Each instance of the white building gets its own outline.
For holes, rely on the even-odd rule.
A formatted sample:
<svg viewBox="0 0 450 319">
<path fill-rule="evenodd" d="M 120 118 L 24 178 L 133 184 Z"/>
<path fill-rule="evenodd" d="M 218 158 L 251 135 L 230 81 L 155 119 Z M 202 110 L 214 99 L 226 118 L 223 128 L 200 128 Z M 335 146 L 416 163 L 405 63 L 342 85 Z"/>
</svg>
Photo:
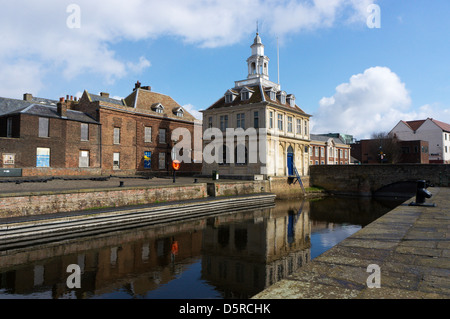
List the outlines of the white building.
<svg viewBox="0 0 450 319">
<path fill-rule="evenodd" d="M 429 162 L 437 164 L 450 164 L 450 124 L 444 123 L 431 118 L 425 120 L 407 121 L 401 121 L 391 130 L 390 134 L 394 134 L 399 139 L 405 141 L 421 140 L 429 142 Z"/>
<path fill-rule="evenodd" d="M 266 178 L 270 176 L 293 176 L 295 167 L 300 175 L 307 175 L 309 168 L 309 122 L 310 116 L 297 106 L 295 96 L 282 90 L 280 84 L 269 81 L 269 59 L 264 53 L 264 47 L 258 32 L 251 47 L 252 55 L 247 59 L 248 69 L 247 79 L 235 82 L 235 86 L 227 90 L 222 97 L 207 109 L 203 111 L 203 139 L 204 147 L 203 174 L 208 175 L 215 171 L 224 176 L 262 176 Z M 241 147 L 237 138 L 232 138 L 236 143 L 231 146 L 218 143 L 216 151 L 217 159 L 211 162 L 205 159 L 206 150 L 212 149 L 213 142 L 217 142 L 218 138 L 209 137 L 206 133 L 210 129 L 217 129 L 224 134 L 218 137 L 225 142 L 227 129 L 232 129 L 236 132 L 239 127 L 248 133 L 253 129 L 259 133 L 254 141 L 247 133 Z M 238 156 L 241 149 L 246 156 Z M 259 148 L 255 151 L 255 141 Z"/>
</svg>

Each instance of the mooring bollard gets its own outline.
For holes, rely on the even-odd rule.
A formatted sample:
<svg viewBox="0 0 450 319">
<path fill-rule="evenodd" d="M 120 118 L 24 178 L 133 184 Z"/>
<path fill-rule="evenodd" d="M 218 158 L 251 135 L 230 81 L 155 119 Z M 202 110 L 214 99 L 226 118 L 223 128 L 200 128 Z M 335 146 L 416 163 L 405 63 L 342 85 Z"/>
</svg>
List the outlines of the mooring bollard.
<svg viewBox="0 0 450 319">
<path fill-rule="evenodd" d="M 428 204 L 426 203 L 426 199 L 432 197 L 432 193 L 427 190 L 427 182 L 424 180 L 419 180 L 417 183 L 416 197 L 416 201 L 411 203 L 410 205 L 413 206 L 425 206 L 434 207 L 437 205 L 433 204 Z"/>
</svg>

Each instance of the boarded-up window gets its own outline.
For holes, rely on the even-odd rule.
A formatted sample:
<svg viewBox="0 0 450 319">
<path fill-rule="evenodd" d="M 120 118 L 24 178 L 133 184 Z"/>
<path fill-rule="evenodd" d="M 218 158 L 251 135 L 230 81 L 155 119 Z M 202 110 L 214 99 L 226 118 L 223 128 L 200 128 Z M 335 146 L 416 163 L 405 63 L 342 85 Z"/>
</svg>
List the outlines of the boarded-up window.
<svg viewBox="0 0 450 319">
<path fill-rule="evenodd" d="M 159 132 L 159 143 L 166 143 L 166 130 L 164 129 L 160 129 Z"/>
<path fill-rule="evenodd" d="M 166 154 L 164 153 L 159 153 L 159 169 L 165 169 L 166 158 Z"/>
<path fill-rule="evenodd" d="M 79 167 L 81 168 L 85 168 L 89 167 L 89 151 L 80 151 L 79 162 Z"/>
<path fill-rule="evenodd" d="M 114 153 L 113 156 L 113 169 L 115 170 L 119 170 L 120 168 L 120 153 Z"/>
<path fill-rule="evenodd" d="M 13 120 L 12 118 L 8 118 L 7 121 L 7 137 L 10 138 L 12 137 L 12 130 Z"/>
<path fill-rule="evenodd" d="M 89 139 L 89 125 L 84 123 L 81 123 L 81 141 L 88 141 Z"/>
<path fill-rule="evenodd" d="M 151 142 L 152 142 L 152 128 L 150 127 L 145 127 L 144 130 L 144 142 L 148 143 Z"/>
<path fill-rule="evenodd" d="M 36 153 L 36 167 L 50 167 L 50 149 L 48 148 L 37 148 Z"/>
<path fill-rule="evenodd" d="M 114 144 L 120 144 L 120 128 L 114 128 Z"/>
<path fill-rule="evenodd" d="M 43 137 L 44 138 L 49 137 L 49 120 L 48 118 L 44 118 L 40 117 L 39 120 L 39 137 Z"/>
</svg>

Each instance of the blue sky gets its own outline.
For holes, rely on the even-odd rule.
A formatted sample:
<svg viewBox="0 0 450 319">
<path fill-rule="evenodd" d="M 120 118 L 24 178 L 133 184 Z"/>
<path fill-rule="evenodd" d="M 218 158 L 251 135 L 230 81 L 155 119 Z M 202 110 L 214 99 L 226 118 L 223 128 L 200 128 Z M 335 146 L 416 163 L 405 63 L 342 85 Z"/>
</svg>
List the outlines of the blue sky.
<svg viewBox="0 0 450 319">
<path fill-rule="evenodd" d="M 450 123 L 450 52 L 449 23 L 450 1 L 446 0 L 396 0 L 290 0 L 280 1 L 268 0 L 226 1 L 214 0 L 122 1 L 52 0 L 32 1 L 18 0 L 0 4 L 0 96 L 20 99 L 25 92 L 38 96 L 56 99 L 66 95 L 80 95 L 85 89 L 92 93 L 107 92 L 116 97 L 125 97 L 131 92 L 137 79 L 157 92 L 169 95 L 196 115 L 220 98 L 237 81 L 247 77 L 246 59 L 251 55 L 250 46 L 255 36 L 257 19 L 261 37 L 271 61 L 269 67 L 271 81 L 277 82 L 277 37 L 280 45 L 280 82 L 282 89 L 296 96 L 298 105 L 312 115 L 313 133 L 341 132 L 364 139 L 374 132 L 389 131 L 399 121 L 431 117 Z M 379 5 L 381 28 L 368 28 L 367 19 L 372 12 L 367 10 L 371 4 Z"/>
</svg>

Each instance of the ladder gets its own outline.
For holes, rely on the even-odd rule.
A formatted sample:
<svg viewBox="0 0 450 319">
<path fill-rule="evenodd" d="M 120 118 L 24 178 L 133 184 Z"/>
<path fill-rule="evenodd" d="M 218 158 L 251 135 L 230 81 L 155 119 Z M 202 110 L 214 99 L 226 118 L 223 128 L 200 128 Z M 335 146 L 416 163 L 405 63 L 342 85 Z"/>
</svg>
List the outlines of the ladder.
<svg viewBox="0 0 450 319">
<path fill-rule="evenodd" d="M 297 169 L 295 165 L 293 166 L 296 177 L 296 181 L 294 181 L 294 185 L 297 180 L 298 180 L 299 183 L 304 193 L 305 193 L 305 189 L 302 181 Z"/>
</svg>

